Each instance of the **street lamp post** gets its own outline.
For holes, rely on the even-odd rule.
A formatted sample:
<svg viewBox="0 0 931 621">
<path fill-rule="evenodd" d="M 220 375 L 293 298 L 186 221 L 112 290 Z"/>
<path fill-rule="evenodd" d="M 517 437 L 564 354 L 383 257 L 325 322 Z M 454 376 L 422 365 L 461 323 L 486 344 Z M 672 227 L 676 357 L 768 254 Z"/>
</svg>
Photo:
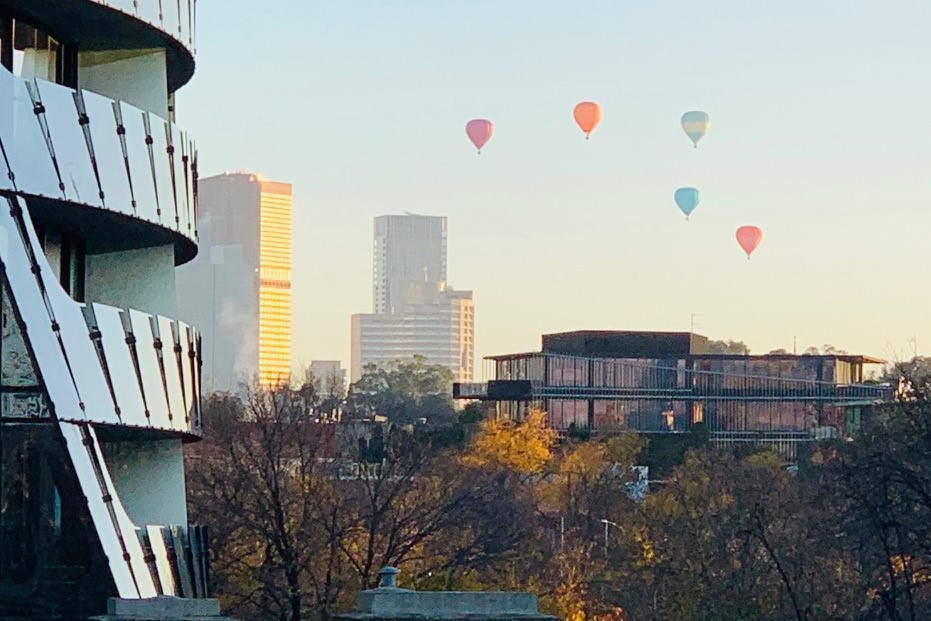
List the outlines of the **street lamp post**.
<svg viewBox="0 0 931 621">
<path fill-rule="evenodd" d="M 598 520 L 604 524 L 604 555 L 607 560 L 608 554 L 608 547 L 609 525 L 619 528 L 621 527 L 616 523 L 607 519 Z"/>
</svg>

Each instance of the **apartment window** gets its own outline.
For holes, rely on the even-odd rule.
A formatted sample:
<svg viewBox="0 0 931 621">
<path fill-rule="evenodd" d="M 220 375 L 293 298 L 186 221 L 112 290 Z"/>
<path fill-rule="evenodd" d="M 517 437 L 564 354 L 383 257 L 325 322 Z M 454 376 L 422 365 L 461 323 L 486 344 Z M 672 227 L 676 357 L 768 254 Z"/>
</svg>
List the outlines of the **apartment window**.
<svg viewBox="0 0 931 621">
<path fill-rule="evenodd" d="M 42 28 L 18 19 L 0 15 L 0 63 L 14 74 L 26 79 L 39 79 L 62 84 L 74 88 L 77 84 L 77 51 L 75 45 L 65 45 Z"/>
<path fill-rule="evenodd" d="M 37 234 L 47 259 L 54 273 L 58 275 L 59 281 L 63 289 L 74 299 L 80 302 L 84 302 L 86 257 L 84 241 L 75 236 L 52 227 L 45 227 L 38 225 Z"/>
</svg>

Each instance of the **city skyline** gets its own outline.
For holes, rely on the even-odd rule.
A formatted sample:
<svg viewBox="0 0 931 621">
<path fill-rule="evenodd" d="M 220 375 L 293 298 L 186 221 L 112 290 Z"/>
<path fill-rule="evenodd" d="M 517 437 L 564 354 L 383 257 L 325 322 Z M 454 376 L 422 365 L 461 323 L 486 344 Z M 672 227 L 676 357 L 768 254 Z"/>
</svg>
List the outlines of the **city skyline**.
<svg viewBox="0 0 931 621">
<path fill-rule="evenodd" d="M 931 88 L 919 79 L 931 49 L 922 32 L 931 21 L 931 8 L 905 1 L 892 10 L 866 2 L 740 7 L 714 1 L 698 16 L 683 1 L 657 6 L 593 2 L 584 9 L 553 3 L 388 6 L 274 3 L 247 25 L 233 21 L 241 2 L 223 6 L 201 6 L 199 75 L 179 103 L 193 132 L 203 137 L 204 174 L 244 166 L 296 182 L 294 367 L 316 358 L 349 359 L 344 317 L 370 305 L 371 250 L 368 221 L 377 214 L 406 211 L 444 214 L 458 234 L 448 250 L 457 278 L 477 290 L 483 318 L 476 336 L 476 357 L 534 348 L 538 334 L 583 328 L 685 330 L 697 313 L 695 330 L 714 339 L 743 338 L 755 353 L 824 344 L 887 358 L 910 354 L 910 338 L 926 350 L 931 334 L 924 309 L 931 300 L 910 274 L 923 257 L 923 231 L 931 222 L 925 178 L 931 151 L 923 138 L 931 129 L 925 110 Z M 306 69 L 306 81 L 288 81 L 301 54 L 259 54 L 238 44 L 249 32 L 273 25 L 295 46 L 331 60 Z M 572 121 L 572 106 L 593 99 L 604 107 L 604 120 L 587 142 Z M 678 126 L 681 113 L 697 108 L 711 114 L 711 131 L 696 150 Z M 463 130 L 471 117 L 494 120 L 496 134 L 477 157 Z M 734 229 L 746 223 L 762 227 L 764 240 L 749 262 L 733 239 Z M 702 203 L 687 223 L 674 205 L 673 192 L 684 185 L 701 189 Z M 216 107 L 213 101 L 228 99 L 262 112 L 241 123 L 238 106 Z M 247 93 L 233 87 L 244 70 L 256 86 Z M 517 294 L 502 265 L 539 303 Z M 310 32 L 287 38 L 297 22 L 309 24 Z"/>
</svg>

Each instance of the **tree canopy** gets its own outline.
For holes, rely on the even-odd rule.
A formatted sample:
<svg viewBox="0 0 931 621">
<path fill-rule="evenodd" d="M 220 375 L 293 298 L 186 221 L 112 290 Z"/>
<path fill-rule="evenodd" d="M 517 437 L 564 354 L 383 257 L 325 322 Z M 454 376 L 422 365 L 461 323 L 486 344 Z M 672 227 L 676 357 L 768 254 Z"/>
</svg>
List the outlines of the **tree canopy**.
<svg viewBox="0 0 931 621">
<path fill-rule="evenodd" d="M 421 422 L 433 425 L 449 425 L 457 419 L 452 396 L 452 374 L 447 367 L 428 364 L 425 357 L 416 356 L 410 359 L 398 360 L 385 365 L 366 365 L 361 378 L 349 387 L 346 406 L 348 412 L 358 415 L 382 415 L 395 424 L 414 424 Z"/>
<path fill-rule="evenodd" d="M 781 456 L 748 444 L 735 448 L 715 445 L 704 432 L 647 438 L 630 433 L 580 435 L 559 438 L 545 426 L 545 414 L 533 410 L 521 421 L 504 420 L 477 406 L 456 423 L 457 432 L 443 435 L 434 426 L 385 424 L 384 449 L 377 459 L 361 459 L 354 451 L 333 453 L 332 432 L 339 424 L 301 415 L 307 405 L 299 390 L 281 389 L 210 400 L 203 415 L 207 437 L 190 451 L 188 468 L 191 519 L 214 524 L 214 580 L 225 608 L 241 619 L 326 619 L 351 606 L 357 591 L 373 586 L 381 565 L 400 566 L 405 588 L 527 590 L 538 594 L 542 610 L 573 621 L 675 620 L 832 621 L 925 621 L 931 616 L 931 386 L 916 374 L 898 402 L 862 409 L 862 424 L 853 437 L 812 442 L 796 467 L 790 470 Z M 389 378 L 391 371 L 371 373 L 369 404 L 397 403 L 377 391 L 415 392 L 437 388 L 431 379 L 417 385 L 416 361 L 403 383 Z M 638 466 L 663 461 L 663 468 L 651 468 L 650 490 L 643 499 L 628 493 Z M 423 414 L 428 406 L 421 401 L 420 417 L 442 421 L 450 414 Z"/>
</svg>

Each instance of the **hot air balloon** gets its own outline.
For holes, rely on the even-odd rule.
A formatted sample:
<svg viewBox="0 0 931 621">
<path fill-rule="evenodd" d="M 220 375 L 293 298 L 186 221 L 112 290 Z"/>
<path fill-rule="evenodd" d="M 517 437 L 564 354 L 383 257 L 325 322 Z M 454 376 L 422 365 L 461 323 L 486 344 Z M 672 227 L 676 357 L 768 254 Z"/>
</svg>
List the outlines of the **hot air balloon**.
<svg viewBox="0 0 931 621">
<path fill-rule="evenodd" d="M 468 122 L 466 126 L 466 132 L 468 137 L 477 149 L 479 154 L 481 153 L 481 148 L 489 141 L 492 136 L 494 131 L 494 127 L 491 121 L 483 119 L 473 119 Z"/>
<path fill-rule="evenodd" d="M 697 189 L 689 187 L 686 187 L 677 189 L 674 196 L 675 201 L 679 208 L 685 215 L 688 221 L 689 216 L 697 207 L 700 201 L 700 193 Z"/>
<path fill-rule="evenodd" d="M 575 120 L 585 134 L 587 140 L 592 131 L 599 123 L 602 118 L 602 109 L 596 102 L 581 102 L 574 107 L 574 116 Z"/>
<path fill-rule="evenodd" d="M 685 113 L 681 119 L 681 124 L 684 131 L 693 142 L 696 149 L 697 144 L 710 128 L 710 117 L 705 112 L 699 111 L 691 111 Z"/>
<path fill-rule="evenodd" d="M 747 255 L 748 261 L 753 251 L 757 248 L 762 239 L 763 234 L 761 229 L 755 226 L 740 226 L 736 232 L 736 239 L 741 247 Z"/>
</svg>

